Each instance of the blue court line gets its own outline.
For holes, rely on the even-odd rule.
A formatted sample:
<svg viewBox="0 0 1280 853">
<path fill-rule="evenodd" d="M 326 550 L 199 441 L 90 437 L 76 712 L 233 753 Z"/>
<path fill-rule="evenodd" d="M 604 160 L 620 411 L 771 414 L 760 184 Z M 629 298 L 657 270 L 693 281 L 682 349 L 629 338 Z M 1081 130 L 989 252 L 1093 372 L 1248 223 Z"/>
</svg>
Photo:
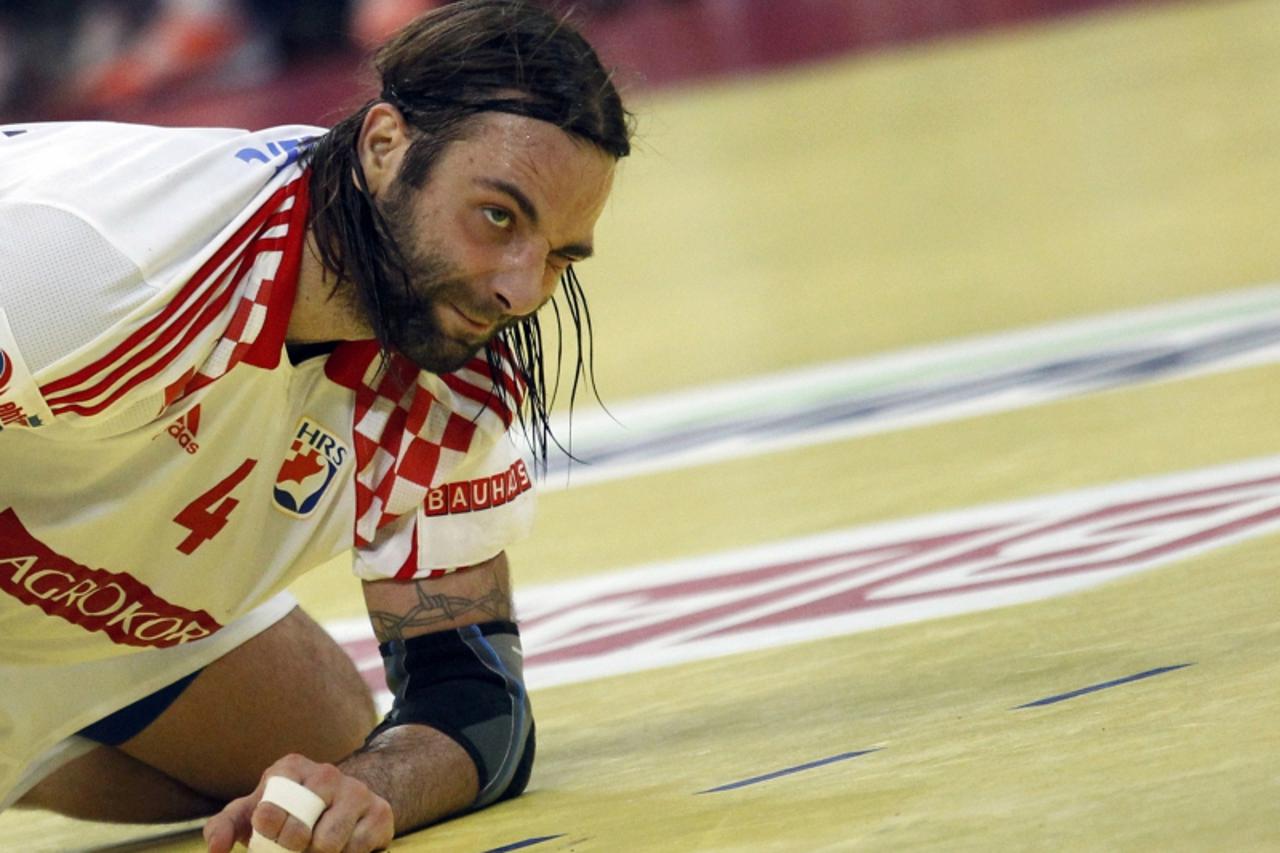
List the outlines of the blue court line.
<svg viewBox="0 0 1280 853">
<path fill-rule="evenodd" d="M 845 753 L 746 779 L 698 792 L 700 794 L 719 792 L 735 789 L 759 783 L 837 762 L 853 758 L 877 751 L 882 748 L 869 749 Z"/>
<path fill-rule="evenodd" d="M 564 835 L 562 834 L 553 835 L 529 838 L 521 841 L 484 851 L 484 853 L 507 853 L 507 851 L 513 851 L 518 850 L 561 837 Z"/>
<path fill-rule="evenodd" d="M 1081 695 L 1106 689 L 1191 666 L 1192 662 L 1183 664 L 1161 667 L 1064 693 L 1051 696 L 1018 706 L 1010 710 L 1015 710 L 1052 704 L 1076 697 Z"/>
</svg>

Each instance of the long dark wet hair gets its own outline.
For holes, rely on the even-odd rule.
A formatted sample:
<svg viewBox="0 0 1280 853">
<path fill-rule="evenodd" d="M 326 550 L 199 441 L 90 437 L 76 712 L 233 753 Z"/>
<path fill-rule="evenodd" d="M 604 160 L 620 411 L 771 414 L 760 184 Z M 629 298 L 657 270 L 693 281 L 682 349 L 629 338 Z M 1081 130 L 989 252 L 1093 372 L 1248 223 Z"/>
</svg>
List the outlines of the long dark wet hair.
<svg viewBox="0 0 1280 853">
<path fill-rule="evenodd" d="M 414 189 L 424 186 L 439 155 L 448 144 L 465 136 L 474 117 L 486 112 L 507 112 L 549 122 L 618 159 L 629 155 L 633 120 L 595 52 L 580 34 L 563 19 L 522 0 L 460 0 L 426 14 L 405 27 L 375 54 L 372 62 L 381 82 L 381 93 L 313 143 L 304 155 L 312 170 L 310 224 L 323 265 L 336 276 L 335 290 L 352 285 L 388 358 L 387 331 L 395 320 L 387 315 L 380 294 L 406 292 L 411 285 L 403 255 L 370 194 L 357 154 L 357 141 L 368 109 L 383 100 L 401 111 L 414 136 L 398 177 Z M 577 347 L 570 393 L 570 410 L 584 379 L 594 391 L 592 331 L 586 296 L 572 267 L 565 272 L 552 307 L 559 342 L 552 386 L 548 388 L 540 322 L 534 314 L 501 331 L 484 351 L 493 381 L 492 393 L 515 410 L 536 461 L 545 469 L 549 444 L 561 445 L 551 430 L 549 412 L 559 386 L 566 313 Z M 526 386 L 524 406 L 516 406 L 501 379 L 504 349 Z"/>
</svg>

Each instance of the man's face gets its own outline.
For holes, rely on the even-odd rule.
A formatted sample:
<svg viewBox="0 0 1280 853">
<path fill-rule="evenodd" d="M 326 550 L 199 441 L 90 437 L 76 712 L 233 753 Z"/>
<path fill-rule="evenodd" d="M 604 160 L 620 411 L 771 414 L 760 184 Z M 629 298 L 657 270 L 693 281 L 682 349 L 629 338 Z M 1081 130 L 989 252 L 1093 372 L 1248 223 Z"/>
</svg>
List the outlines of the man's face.
<svg viewBox="0 0 1280 853">
<path fill-rule="evenodd" d="M 384 315 L 390 320 L 387 344 L 426 370 L 440 374 L 459 368 L 503 328 L 538 310 L 551 296 L 569 264 L 585 260 L 592 252 L 594 227 L 611 188 L 614 164 L 612 157 L 545 122 L 507 114 L 486 114 L 478 118 L 468 136 L 447 146 L 434 164 L 427 182 L 417 190 L 396 177 L 374 198 L 406 260 L 410 292 L 380 293 Z"/>
</svg>

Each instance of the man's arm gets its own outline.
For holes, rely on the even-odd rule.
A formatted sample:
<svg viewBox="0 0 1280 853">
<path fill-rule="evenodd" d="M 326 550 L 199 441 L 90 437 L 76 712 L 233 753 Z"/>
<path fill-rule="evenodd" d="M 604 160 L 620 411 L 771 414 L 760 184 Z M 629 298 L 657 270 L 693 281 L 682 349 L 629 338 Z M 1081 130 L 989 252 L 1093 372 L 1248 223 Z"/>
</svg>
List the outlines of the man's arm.
<svg viewBox="0 0 1280 853">
<path fill-rule="evenodd" d="M 507 558 L 504 551 L 490 560 L 436 579 L 411 582 L 385 580 L 364 582 L 364 592 L 369 616 L 379 643 L 401 640 L 449 628 L 495 620 L 512 620 L 513 614 Z"/>
<path fill-rule="evenodd" d="M 478 793 L 479 779 L 474 761 L 454 739 L 424 725 L 404 724 L 385 729 L 338 767 L 363 781 L 392 805 L 397 834 L 419 827 L 472 805 Z M 364 582 L 364 595 L 378 643 L 391 643 L 454 628 L 499 620 L 513 621 L 508 564 L 505 552 L 484 563 L 437 579 L 406 583 L 392 580 Z"/>
<path fill-rule="evenodd" d="M 431 726 L 406 722 L 388 726 L 406 703 L 398 697 L 396 709 L 364 746 L 335 766 L 319 764 L 299 755 L 286 756 L 268 768 L 254 793 L 234 801 L 206 826 L 205 836 L 212 851 L 228 851 L 234 840 L 246 841 L 251 828 L 293 850 L 332 849 L 371 851 L 387 846 L 394 834 L 410 831 L 477 804 L 482 782 L 475 755 L 459 743 L 460 728 L 453 725 L 452 737 Z M 418 637 L 447 638 L 465 630 L 514 620 L 507 559 L 504 552 L 486 562 L 434 579 L 407 582 L 386 580 L 364 582 L 364 595 L 378 641 L 399 648 Z M 319 794 L 328 805 L 312 831 L 275 804 L 261 802 L 267 777 L 282 774 Z"/>
</svg>

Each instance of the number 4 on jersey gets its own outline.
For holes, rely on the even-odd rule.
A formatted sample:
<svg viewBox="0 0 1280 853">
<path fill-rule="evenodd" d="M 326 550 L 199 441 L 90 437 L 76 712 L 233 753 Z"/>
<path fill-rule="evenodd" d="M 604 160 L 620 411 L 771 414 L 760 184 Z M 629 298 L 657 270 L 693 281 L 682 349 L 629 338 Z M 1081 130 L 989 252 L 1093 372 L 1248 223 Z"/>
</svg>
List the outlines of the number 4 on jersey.
<svg viewBox="0 0 1280 853">
<path fill-rule="evenodd" d="M 175 516 L 173 521 L 192 532 L 176 547 L 180 552 L 190 555 L 203 543 L 215 537 L 226 525 L 231 513 L 239 503 L 237 499 L 230 497 L 230 493 L 247 477 L 257 464 L 257 459 L 246 459 L 235 471 L 198 497 Z"/>
</svg>

